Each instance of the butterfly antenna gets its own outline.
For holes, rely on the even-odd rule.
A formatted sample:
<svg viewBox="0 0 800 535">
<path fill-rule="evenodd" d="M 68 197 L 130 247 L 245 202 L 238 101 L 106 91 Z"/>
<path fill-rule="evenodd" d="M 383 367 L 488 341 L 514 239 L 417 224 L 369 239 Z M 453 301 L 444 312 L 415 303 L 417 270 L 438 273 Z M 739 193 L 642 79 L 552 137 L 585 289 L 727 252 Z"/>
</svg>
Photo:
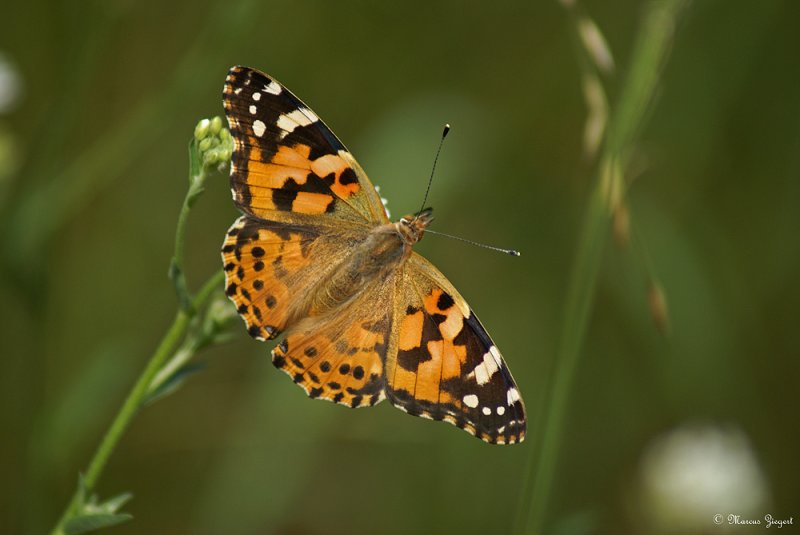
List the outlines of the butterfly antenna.
<svg viewBox="0 0 800 535">
<path fill-rule="evenodd" d="M 431 173 L 425 194 L 422 204 L 419 210 L 416 215 L 418 216 L 423 210 L 427 201 L 428 195 L 430 191 L 433 178 L 436 167 L 441 149 L 445 138 L 450 130 L 450 124 L 445 124 L 435 157 Z"/>
<path fill-rule="evenodd" d="M 426 228 L 425 232 L 450 238 L 470 244 L 479 247 L 503 253 L 518 257 L 520 256 L 520 252 L 512 249 L 506 249 L 493 246 L 470 240 L 460 237 L 439 232 Z"/>
</svg>

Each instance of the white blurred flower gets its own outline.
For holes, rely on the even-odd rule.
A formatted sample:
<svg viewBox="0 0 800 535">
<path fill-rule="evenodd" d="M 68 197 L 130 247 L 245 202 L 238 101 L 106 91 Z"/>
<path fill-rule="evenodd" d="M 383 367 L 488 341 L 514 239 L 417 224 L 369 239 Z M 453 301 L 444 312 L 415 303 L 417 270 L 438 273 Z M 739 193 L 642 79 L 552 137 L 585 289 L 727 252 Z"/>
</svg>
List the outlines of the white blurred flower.
<svg viewBox="0 0 800 535">
<path fill-rule="evenodd" d="M 706 533 L 713 529 L 725 533 L 729 523 L 715 522 L 715 518 L 726 518 L 731 514 L 749 518 L 761 518 L 769 500 L 767 483 L 747 437 L 739 428 L 708 426 L 686 426 L 659 437 L 649 446 L 643 457 L 641 467 L 641 485 L 645 519 L 651 531 L 661 533 Z"/>
<path fill-rule="evenodd" d="M 0 113 L 5 113 L 11 110 L 18 99 L 20 93 L 21 85 L 19 75 L 14 66 L 5 54 L 0 51 Z"/>
</svg>

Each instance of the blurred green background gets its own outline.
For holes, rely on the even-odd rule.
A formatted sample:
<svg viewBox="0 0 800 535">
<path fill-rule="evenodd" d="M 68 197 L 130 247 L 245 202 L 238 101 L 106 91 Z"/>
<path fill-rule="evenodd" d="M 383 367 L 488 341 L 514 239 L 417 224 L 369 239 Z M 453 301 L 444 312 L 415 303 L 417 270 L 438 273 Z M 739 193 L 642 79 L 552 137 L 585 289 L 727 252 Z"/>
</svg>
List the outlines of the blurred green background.
<svg viewBox="0 0 800 535">
<path fill-rule="evenodd" d="M 255 343 L 238 324 L 234 341 L 199 355 L 209 366 L 172 396 L 142 411 L 112 457 L 99 486 L 102 497 L 131 490 L 133 521 L 115 529 L 119 533 L 507 533 L 525 510 L 537 422 L 548 410 L 546 383 L 556 364 L 567 286 L 597 163 L 584 156 L 582 136 L 587 110 L 581 87 L 583 67 L 573 20 L 560 2 L 213 2 L 33 2 L 5 2 L 0 27 L 0 220 L 2 231 L 0 333 L 2 337 L 0 533 L 42 533 L 54 526 L 103 432 L 176 312 L 175 295 L 167 275 L 178 211 L 187 185 L 186 145 L 199 118 L 222 113 L 221 92 L 226 71 L 234 63 L 256 67 L 277 77 L 325 119 L 380 187 L 395 217 L 418 208 L 443 122 L 453 127 L 440 160 L 429 203 L 437 209 L 435 229 L 523 251 L 518 260 L 430 235 L 417 247 L 457 285 L 490 330 L 518 381 L 529 411 L 529 439 L 520 446 L 491 447 L 450 426 L 407 417 L 387 404 L 358 412 L 309 399 L 269 362 L 270 344 Z M 654 104 L 634 150 L 635 176 L 627 197 L 633 241 L 621 248 L 608 241 L 569 402 L 545 522 L 549 533 L 723 532 L 708 515 L 703 525 L 681 525 L 689 514 L 680 503 L 669 509 L 649 475 L 676 431 L 699 457 L 695 465 L 732 476 L 720 484 L 733 494 L 718 513 L 781 517 L 800 516 L 800 433 L 797 390 L 800 377 L 800 53 L 800 3 L 708 0 L 694 2 L 682 13 Z M 211 178 L 190 219 L 186 271 L 194 288 L 220 267 L 219 247 L 235 216 L 225 173 Z M 613 113 L 645 2 L 593 0 L 581 4 L 607 40 L 618 69 L 604 78 Z M 670 333 L 663 337 L 654 324 L 646 296 L 651 275 L 662 285 L 669 307 Z M 688 484 L 702 494 L 706 477 Z M 668 477 L 681 473 L 680 454 Z"/>
</svg>

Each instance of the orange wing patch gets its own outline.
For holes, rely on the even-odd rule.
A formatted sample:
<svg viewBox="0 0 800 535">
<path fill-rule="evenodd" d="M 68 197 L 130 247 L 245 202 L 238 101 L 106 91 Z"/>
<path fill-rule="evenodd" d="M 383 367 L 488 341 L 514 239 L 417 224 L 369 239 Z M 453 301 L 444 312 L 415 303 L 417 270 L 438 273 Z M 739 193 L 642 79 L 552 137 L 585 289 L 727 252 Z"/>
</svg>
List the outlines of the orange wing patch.
<svg viewBox="0 0 800 535">
<path fill-rule="evenodd" d="M 464 317 L 455 305 L 453 299 L 440 288 L 433 288 L 429 294 L 422 299 L 421 306 L 408 305 L 400 322 L 398 337 L 398 349 L 394 366 L 391 372 L 391 386 L 394 390 L 406 392 L 415 399 L 426 403 L 439 404 L 443 403 L 460 405 L 460 400 L 456 399 L 446 390 L 442 388 L 442 382 L 459 377 L 466 358 L 466 346 L 453 342 L 463 328 Z"/>
<path fill-rule="evenodd" d="M 298 145 L 293 147 L 281 146 L 271 160 L 263 161 L 261 152 L 254 137 L 249 137 L 251 143 L 248 182 L 249 187 L 258 187 L 274 189 L 280 189 L 285 187 L 289 178 L 297 184 L 305 184 L 311 163 L 308 157 L 310 153 L 310 147 L 303 145 Z"/>
<path fill-rule="evenodd" d="M 436 318 L 441 339 L 428 341 L 428 350 L 432 357 L 432 362 L 438 362 L 441 369 L 440 380 L 452 379 L 459 376 L 460 370 L 466 359 L 466 346 L 453 343 L 455 339 L 462 330 L 465 318 L 455 305 L 453 299 L 440 288 L 434 288 L 424 300 L 424 307 L 429 317 Z"/>
<path fill-rule="evenodd" d="M 311 163 L 311 170 L 317 177 L 326 177 L 325 180 L 330 182 L 330 188 L 339 198 L 348 199 L 360 191 L 360 186 L 355 176 L 354 171 L 344 159 L 338 155 L 324 155 Z"/>
</svg>

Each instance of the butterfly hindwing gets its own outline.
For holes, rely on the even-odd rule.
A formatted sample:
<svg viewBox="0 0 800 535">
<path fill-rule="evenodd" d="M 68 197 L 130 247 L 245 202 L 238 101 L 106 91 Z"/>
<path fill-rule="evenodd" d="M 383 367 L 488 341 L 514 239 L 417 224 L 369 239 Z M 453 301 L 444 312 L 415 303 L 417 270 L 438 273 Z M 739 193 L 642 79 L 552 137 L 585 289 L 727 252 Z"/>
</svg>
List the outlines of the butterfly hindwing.
<svg viewBox="0 0 800 535">
<path fill-rule="evenodd" d="M 308 216 L 331 216 L 338 219 L 374 223 L 388 222 L 381 200 L 366 175 L 346 148 L 314 112 L 278 82 L 264 73 L 244 67 L 233 67 L 226 78 L 223 99 L 228 122 L 234 141 L 231 170 L 231 188 L 236 205 L 245 212 L 263 219 L 283 219 L 280 214 L 288 212 Z"/>
<path fill-rule="evenodd" d="M 307 295 L 313 284 L 321 278 L 345 258 L 348 250 L 341 248 L 341 242 L 354 237 L 341 230 L 336 233 L 325 227 L 299 226 L 260 220 L 247 216 L 242 216 L 234 222 L 227 234 L 222 250 L 223 265 L 226 276 L 226 293 L 233 301 L 246 324 L 250 335 L 259 340 L 273 339 L 288 326 L 306 315 L 310 304 L 302 296 Z"/>
<path fill-rule="evenodd" d="M 385 283 L 379 283 L 346 306 L 330 314 L 305 319 L 289 330 L 284 339 L 272 352 L 274 365 L 285 372 L 313 398 L 325 399 L 354 408 L 373 405 L 384 399 L 384 364 L 390 332 L 390 319 L 391 286 Z"/>
<path fill-rule="evenodd" d="M 464 300 L 441 273 L 421 256 L 412 254 L 399 280 L 398 298 L 395 304 L 395 338 L 386 365 L 387 396 L 394 405 L 411 414 L 449 422 L 490 443 L 513 443 L 523 440 L 525 432 L 525 410 L 516 385 L 499 351 L 479 321 Z"/>
</svg>

